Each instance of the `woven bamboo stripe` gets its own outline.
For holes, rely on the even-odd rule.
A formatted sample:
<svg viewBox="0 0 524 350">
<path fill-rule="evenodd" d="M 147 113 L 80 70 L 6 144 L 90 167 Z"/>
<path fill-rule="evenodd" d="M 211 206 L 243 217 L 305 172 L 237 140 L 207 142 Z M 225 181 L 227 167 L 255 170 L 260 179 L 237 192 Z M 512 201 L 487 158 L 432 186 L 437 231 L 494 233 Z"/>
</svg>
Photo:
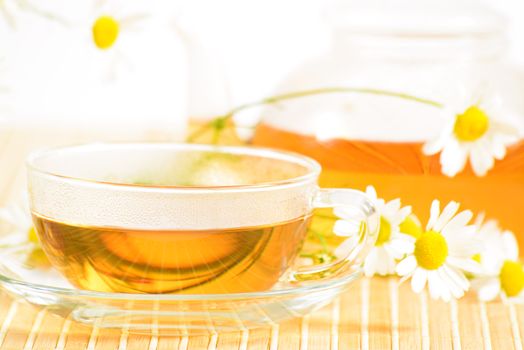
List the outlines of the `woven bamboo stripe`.
<svg viewBox="0 0 524 350">
<path fill-rule="evenodd" d="M 126 330 L 111 330 L 88 327 L 52 314 L 44 309 L 38 310 L 22 302 L 13 301 L 6 293 L 0 293 L 0 349 L 152 349 L 300 349 L 305 350 L 326 349 L 509 349 L 521 350 L 523 346 L 522 339 L 524 312 L 524 306 L 517 305 L 511 306 L 496 302 L 481 305 L 472 294 L 453 304 L 447 304 L 429 299 L 427 295 L 419 296 L 412 293 L 404 285 L 398 286 L 398 279 L 376 278 L 358 282 L 331 304 L 307 317 L 288 321 L 278 325 L 269 325 L 265 328 L 205 336 L 191 336 L 173 337 L 126 334 Z"/>
</svg>

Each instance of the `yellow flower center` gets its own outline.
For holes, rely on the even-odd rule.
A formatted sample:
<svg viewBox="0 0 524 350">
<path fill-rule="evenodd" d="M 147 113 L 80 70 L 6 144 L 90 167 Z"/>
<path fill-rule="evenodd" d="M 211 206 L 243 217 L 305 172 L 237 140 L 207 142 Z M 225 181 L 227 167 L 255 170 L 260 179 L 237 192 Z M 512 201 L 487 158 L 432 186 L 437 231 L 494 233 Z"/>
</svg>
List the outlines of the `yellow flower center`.
<svg viewBox="0 0 524 350">
<path fill-rule="evenodd" d="M 482 258 L 481 254 L 477 253 L 478 254 L 474 254 L 472 257 L 472 260 L 477 261 L 475 262 L 480 263 L 482 262 Z"/>
<path fill-rule="evenodd" d="M 501 287 L 508 297 L 512 297 L 518 295 L 524 288 L 524 272 L 522 264 L 514 261 L 506 260 L 503 265 L 500 272 L 500 279 Z"/>
<path fill-rule="evenodd" d="M 29 242 L 35 243 L 39 243 L 39 241 L 35 228 L 32 226 L 28 231 L 28 238 Z"/>
<path fill-rule="evenodd" d="M 111 47 L 115 42 L 118 36 L 119 32 L 119 25 L 117 21 L 112 17 L 108 16 L 102 16 L 97 19 L 93 25 L 92 29 L 93 35 L 93 39 L 96 46 L 100 49 L 107 49 Z"/>
<path fill-rule="evenodd" d="M 489 119 L 485 112 L 479 108 L 475 106 L 471 106 L 462 114 L 457 115 L 454 126 L 454 133 L 458 140 L 468 142 L 474 141 L 478 139 L 484 135 L 487 131 L 489 127 Z"/>
<path fill-rule="evenodd" d="M 427 231 L 418 238 L 415 243 L 414 255 L 419 266 L 428 270 L 434 270 L 443 265 L 448 255 L 448 248 L 446 240 L 440 233 L 433 231 Z"/>
<path fill-rule="evenodd" d="M 415 220 L 412 216 L 408 216 L 399 226 L 400 232 L 407 234 L 415 238 L 419 238 L 420 236 L 423 232 L 422 228 Z"/>
<path fill-rule="evenodd" d="M 376 241 L 375 245 L 378 246 L 382 245 L 390 240 L 391 234 L 391 225 L 388 220 L 381 216 L 380 219 L 380 228 L 377 240 Z"/>
</svg>

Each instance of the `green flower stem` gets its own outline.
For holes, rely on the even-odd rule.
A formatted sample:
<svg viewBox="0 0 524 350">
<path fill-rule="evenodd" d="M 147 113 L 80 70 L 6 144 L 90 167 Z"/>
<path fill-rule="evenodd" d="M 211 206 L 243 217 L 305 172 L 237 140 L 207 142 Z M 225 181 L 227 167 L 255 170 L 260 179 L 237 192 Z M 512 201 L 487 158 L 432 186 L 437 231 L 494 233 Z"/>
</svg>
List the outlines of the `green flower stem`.
<svg viewBox="0 0 524 350">
<path fill-rule="evenodd" d="M 431 100 L 403 93 L 385 90 L 369 88 L 332 87 L 322 88 L 292 92 L 273 96 L 256 101 L 237 106 L 224 115 L 215 118 L 201 127 L 188 137 L 187 141 L 192 142 L 204 133 L 210 128 L 214 129 L 215 133 L 213 138 L 215 143 L 218 141 L 218 135 L 226 125 L 227 121 L 240 112 L 244 110 L 259 106 L 275 104 L 279 102 L 289 100 L 317 95 L 340 93 L 354 93 L 393 97 L 424 104 L 439 108 L 444 107 L 441 103 Z"/>
</svg>

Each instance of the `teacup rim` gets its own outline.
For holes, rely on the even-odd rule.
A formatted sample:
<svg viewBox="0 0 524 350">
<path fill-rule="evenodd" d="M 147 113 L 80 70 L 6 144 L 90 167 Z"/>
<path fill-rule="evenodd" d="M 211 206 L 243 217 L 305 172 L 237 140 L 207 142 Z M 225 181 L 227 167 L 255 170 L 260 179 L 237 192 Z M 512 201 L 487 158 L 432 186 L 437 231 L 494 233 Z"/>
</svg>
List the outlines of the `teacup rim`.
<svg viewBox="0 0 524 350">
<path fill-rule="evenodd" d="M 26 158 L 26 166 L 28 171 L 36 173 L 63 181 L 115 188 L 140 191 L 181 192 L 185 193 L 196 192 L 231 192 L 274 189 L 282 187 L 287 187 L 316 181 L 321 171 L 321 165 L 315 160 L 307 156 L 293 152 L 270 148 L 254 146 L 238 146 L 203 144 L 197 144 L 174 142 L 99 142 L 95 143 L 84 143 L 46 148 L 34 151 Z M 276 181 L 261 182 L 256 184 L 205 186 L 178 186 L 124 183 L 97 180 L 66 175 L 40 168 L 34 163 L 41 157 L 54 153 L 92 148 L 94 150 L 107 147 L 118 148 L 147 147 L 146 148 L 154 147 L 195 150 L 254 155 L 287 161 L 302 165 L 307 169 L 307 173 L 302 175 Z"/>
</svg>

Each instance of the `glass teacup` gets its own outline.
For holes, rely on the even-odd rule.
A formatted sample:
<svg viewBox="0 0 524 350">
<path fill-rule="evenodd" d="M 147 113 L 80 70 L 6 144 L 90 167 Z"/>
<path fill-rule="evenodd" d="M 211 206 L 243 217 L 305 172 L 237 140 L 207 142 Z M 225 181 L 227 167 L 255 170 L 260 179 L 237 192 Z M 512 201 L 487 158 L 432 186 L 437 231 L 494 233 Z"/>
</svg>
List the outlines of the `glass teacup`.
<svg viewBox="0 0 524 350">
<path fill-rule="evenodd" d="M 321 279 L 343 267 L 357 267 L 378 235 L 378 220 L 373 205 L 362 192 L 346 189 L 319 189 L 317 185 L 320 167 L 315 161 L 300 155 L 258 148 L 176 144 L 94 144 L 49 150 L 33 154 L 28 161 L 29 196 L 34 223 L 44 250 L 52 263 L 71 283 L 79 288 L 100 291 L 136 293 L 230 293 L 268 290 L 279 281 Z M 303 244 L 314 208 L 343 206 L 350 215 L 346 219 L 356 229 L 338 260 L 327 264 L 305 267 L 298 266 L 296 258 Z"/>
</svg>

